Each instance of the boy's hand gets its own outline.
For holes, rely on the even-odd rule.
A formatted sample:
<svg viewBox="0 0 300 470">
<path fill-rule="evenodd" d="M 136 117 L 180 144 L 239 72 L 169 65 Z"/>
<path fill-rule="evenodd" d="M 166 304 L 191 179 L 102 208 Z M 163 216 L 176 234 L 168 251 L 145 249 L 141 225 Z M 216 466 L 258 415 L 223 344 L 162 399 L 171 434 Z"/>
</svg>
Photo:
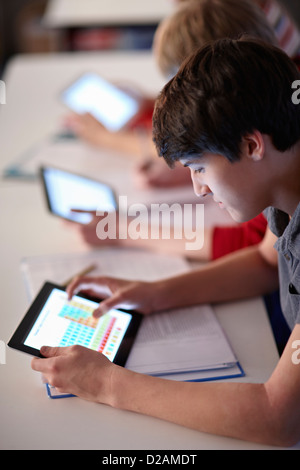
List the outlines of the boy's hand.
<svg viewBox="0 0 300 470">
<path fill-rule="evenodd" d="M 46 382 L 55 387 L 60 393 L 70 393 L 87 400 L 110 404 L 111 382 L 111 376 L 113 369 L 119 367 L 109 361 L 102 353 L 78 346 L 60 347 L 41 347 L 41 353 L 45 358 L 33 358 L 31 364 L 33 370 L 41 372 Z"/>
<path fill-rule="evenodd" d="M 100 222 L 107 217 L 108 212 L 105 212 L 101 215 L 97 215 L 97 211 L 77 209 L 73 208 L 71 212 L 82 214 L 90 214 L 92 218 L 88 224 L 83 224 L 71 222 L 66 222 L 73 230 L 75 226 L 76 231 L 79 233 L 80 237 L 83 241 L 89 245 L 94 246 L 119 246 L 120 242 L 118 237 L 119 231 L 119 217 L 117 213 L 114 219 L 110 220 L 110 224 L 115 223 L 115 224 L 112 228 L 112 235 L 116 234 L 116 238 L 110 237 L 101 238 L 101 234 L 97 233 L 97 227 Z"/>
<path fill-rule="evenodd" d="M 79 292 L 84 292 L 101 299 L 105 299 L 100 303 L 98 308 L 93 312 L 93 316 L 98 318 L 106 313 L 113 308 L 123 308 L 129 310 L 134 309 L 144 314 L 148 314 L 157 310 L 156 301 L 156 287 L 157 283 L 151 282 L 131 281 L 108 277 L 95 277 L 85 276 L 75 278 L 67 287 L 68 298 L 71 299 L 73 295 Z"/>
<path fill-rule="evenodd" d="M 104 127 L 94 116 L 89 113 L 79 114 L 75 113 L 71 113 L 65 120 L 65 125 L 73 131 L 77 136 L 85 141 L 91 145 L 97 147 L 103 145 L 109 144 L 113 137 L 112 136 L 113 134 Z"/>
</svg>

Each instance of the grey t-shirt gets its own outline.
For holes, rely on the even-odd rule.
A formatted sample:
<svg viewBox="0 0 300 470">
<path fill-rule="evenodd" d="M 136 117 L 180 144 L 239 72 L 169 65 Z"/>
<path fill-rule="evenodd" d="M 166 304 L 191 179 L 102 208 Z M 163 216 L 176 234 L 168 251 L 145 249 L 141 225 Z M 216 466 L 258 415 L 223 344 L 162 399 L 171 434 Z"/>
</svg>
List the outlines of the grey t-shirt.
<svg viewBox="0 0 300 470">
<path fill-rule="evenodd" d="M 278 252 L 279 279 L 280 281 L 280 297 L 281 307 L 286 320 L 291 330 L 294 328 L 295 324 L 300 323 L 300 202 L 296 210 L 290 220 L 289 215 L 275 208 L 271 207 L 266 210 L 266 214 L 270 230 L 275 234 L 278 238 L 274 246 Z"/>
</svg>

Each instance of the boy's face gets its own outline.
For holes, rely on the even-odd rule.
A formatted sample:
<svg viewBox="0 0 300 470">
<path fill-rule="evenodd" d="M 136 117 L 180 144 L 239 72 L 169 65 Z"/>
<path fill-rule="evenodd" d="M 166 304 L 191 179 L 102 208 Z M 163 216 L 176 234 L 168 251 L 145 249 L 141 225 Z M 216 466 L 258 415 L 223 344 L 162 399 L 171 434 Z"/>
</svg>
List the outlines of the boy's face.
<svg viewBox="0 0 300 470">
<path fill-rule="evenodd" d="M 197 158 L 186 158 L 181 160 L 182 165 L 190 167 L 191 175 L 195 193 L 199 196 L 204 196 L 210 194 L 220 207 L 226 209 L 234 220 L 238 222 L 243 222 L 249 220 L 257 215 L 268 206 L 266 196 L 264 176 L 258 163 L 243 155 L 239 161 L 232 163 L 227 160 L 223 155 L 209 153 Z"/>
</svg>

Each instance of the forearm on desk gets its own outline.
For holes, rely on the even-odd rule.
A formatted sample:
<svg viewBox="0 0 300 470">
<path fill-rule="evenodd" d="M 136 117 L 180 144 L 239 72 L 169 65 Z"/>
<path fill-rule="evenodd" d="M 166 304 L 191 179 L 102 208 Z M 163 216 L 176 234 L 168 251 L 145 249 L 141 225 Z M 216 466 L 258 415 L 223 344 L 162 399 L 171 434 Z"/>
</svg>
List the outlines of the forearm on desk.
<svg viewBox="0 0 300 470">
<path fill-rule="evenodd" d="M 117 408 L 123 409 L 159 418 L 200 431 L 252 441 L 276 444 L 275 428 L 272 424 L 272 414 L 264 384 L 219 383 L 198 383 L 180 382 L 152 377 L 134 373 L 125 369 L 116 372 L 112 387 L 114 391 L 112 405 Z"/>
<path fill-rule="evenodd" d="M 104 401 L 117 408 L 128 410 L 159 418 L 200 431 L 256 442 L 287 447 L 296 444 L 300 438 L 300 426 L 299 395 L 300 385 L 298 365 L 291 362 L 291 354 L 294 349 L 294 341 L 300 337 L 300 325 L 295 325 L 285 349 L 272 374 L 265 383 L 197 382 L 180 382 L 152 377 L 115 366 L 111 375 L 109 400 Z"/>
<path fill-rule="evenodd" d="M 158 310 L 204 303 L 216 303 L 237 300 L 262 295 L 275 290 L 278 286 L 278 274 L 277 269 L 269 265 L 261 256 L 258 246 L 254 246 L 246 249 L 240 250 L 215 261 L 211 262 L 197 270 L 166 280 L 160 282 L 159 287 L 161 294 L 158 295 Z"/>
</svg>

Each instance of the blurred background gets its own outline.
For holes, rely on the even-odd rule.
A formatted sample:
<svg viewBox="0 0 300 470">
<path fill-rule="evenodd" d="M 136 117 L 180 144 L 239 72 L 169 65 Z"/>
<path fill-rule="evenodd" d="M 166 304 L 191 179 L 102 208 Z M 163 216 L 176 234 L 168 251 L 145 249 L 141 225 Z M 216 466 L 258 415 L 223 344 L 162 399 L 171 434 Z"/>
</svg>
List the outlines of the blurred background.
<svg viewBox="0 0 300 470">
<path fill-rule="evenodd" d="M 108 23 L 101 26 L 83 20 L 81 25 L 80 20 L 70 21 L 69 24 L 56 22 L 52 12 L 59 6 L 59 0 L 0 0 L 0 75 L 3 70 L 8 59 L 15 54 L 24 53 L 43 53 L 78 50 L 124 49 L 151 48 L 153 35 L 158 22 L 149 16 L 149 21 L 142 25 L 133 20 L 125 22 L 121 25 Z M 300 0 L 277 0 L 285 6 L 296 23 L 300 26 Z M 65 0 L 64 5 L 70 6 L 70 12 L 79 0 Z M 145 6 L 148 10 L 152 3 L 147 0 L 138 0 L 145 3 Z M 87 9 L 89 1 L 81 0 Z M 101 6 L 101 0 L 97 2 Z M 125 6 L 127 0 L 123 0 Z"/>
<path fill-rule="evenodd" d="M 149 17 L 149 21 L 142 25 L 135 19 L 126 21 L 122 21 L 122 25 L 118 24 L 109 24 L 109 20 L 106 20 L 104 25 L 93 24 L 90 18 L 83 19 L 80 25 L 80 19 L 72 17 L 74 13 L 74 5 L 80 3 L 81 0 L 68 0 L 63 2 L 48 0 L 0 0 L 0 71 L 3 71 L 6 62 L 13 55 L 21 53 L 42 53 L 78 50 L 129 49 L 151 49 L 153 35 L 159 19 Z M 62 17 L 66 19 L 67 14 L 66 9 L 70 4 L 70 16 L 68 21 L 60 20 L 55 16 L 58 11 L 63 13 Z M 146 0 L 140 0 L 145 2 L 148 11 L 151 3 Z M 88 9 L 89 2 L 82 0 L 82 4 Z M 100 9 L 102 1 L 97 1 Z M 127 1 L 124 0 L 124 7 Z M 95 1 L 90 3 L 95 5 Z"/>
</svg>

